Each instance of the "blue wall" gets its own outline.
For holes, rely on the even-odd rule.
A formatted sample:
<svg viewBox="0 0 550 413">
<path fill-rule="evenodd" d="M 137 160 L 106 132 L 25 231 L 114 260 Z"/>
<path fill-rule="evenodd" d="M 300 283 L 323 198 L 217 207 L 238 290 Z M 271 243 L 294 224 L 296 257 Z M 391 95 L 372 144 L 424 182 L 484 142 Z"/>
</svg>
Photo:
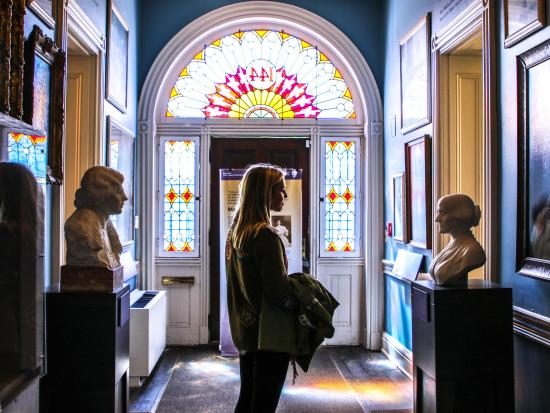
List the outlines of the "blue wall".
<svg viewBox="0 0 550 413">
<path fill-rule="evenodd" d="M 334 1 L 328 0 L 296 0 L 283 2 L 304 8 L 319 15 L 333 24 L 351 39 L 364 56 L 374 75 L 381 93 L 383 84 L 384 42 L 384 0 L 348 0 L 341 2 L 336 6 Z M 157 56 L 170 39 L 188 24 L 197 18 L 217 8 L 239 2 L 228 0 L 213 0 L 193 1 L 182 3 L 176 0 L 141 0 L 141 23 L 142 31 L 139 41 L 141 51 L 139 73 L 139 89 L 141 89 L 151 66 Z"/>
<path fill-rule="evenodd" d="M 515 272 L 516 238 L 517 150 L 516 56 L 550 38 L 550 27 L 546 27 L 510 49 L 504 49 L 503 0 L 495 0 L 496 8 L 497 79 L 499 170 L 499 203 L 500 207 L 499 228 L 499 267 L 497 276 L 501 283 L 513 288 L 514 305 L 550 317 L 550 283 L 522 276 Z M 417 0 L 413 1 L 389 0 L 386 13 L 386 53 L 384 77 L 385 142 L 385 221 L 392 221 L 392 203 L 391 184 L 393 175 L 404 170 L 403 143 L 426 133 L 432 135 L 432 124 L 427 125 L 403 136 L 399 131 L 400 108 L 399 41 L 426 12 L 432 11 L 432 34 L 453 19 L 471 0 L 457 0 L 458 7 L 443 18 L 439 12 L 443 6 L 453 2 L 434 0 Z M 547 380 L 550 375 L 550 353 L 548 349 L 534 342 L 515 335 L 516 412 L 550 412 L 550 395 Z M 393 285 L 390 289 L 386 280 L 386 328 L 388 333 L 406 345 L 409 326 L 399 320 L 407 321 L 407 317 L 395 320 L 395 310 L 408 306 Z M 390 239 L 386 242 L 385 257 L 394 261 L 398 247 L 412 249 L 425 255 L 425 266 L 429 265 L 432 251 L 422 251 L 397 243 Z M 396 136 L 391 136 L 393 118 L 397 121 Z M 403 330 L 395 329 L 396 324 L 403 323 Z M 546 0 L 546 10 L 550 13 L 550 1 Z"/>
</svg>

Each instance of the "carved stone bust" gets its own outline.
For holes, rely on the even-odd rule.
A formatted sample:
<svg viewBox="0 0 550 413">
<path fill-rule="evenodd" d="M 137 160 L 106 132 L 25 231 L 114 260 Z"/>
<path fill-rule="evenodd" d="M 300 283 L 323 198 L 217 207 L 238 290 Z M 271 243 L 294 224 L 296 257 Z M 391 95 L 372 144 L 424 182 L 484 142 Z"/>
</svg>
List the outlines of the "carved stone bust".
<svg viewBox="0 0 550 413">
<path fill-rule="evenodd" d="M 473 236 L 471 229 L 479 224 L 481 213 L 479 206 L 474 204 L 469 196 L 462 194 L 455 194 L 442 197 L 438 202 L 437 216 L 435 220 L 439 225 L 440 233 L 450 235 L 452 241 L 432 260 L 429 270 L 437 285 L 466 284 L 468 272 L 482 266 L 486 260 L 486 256 L 482 247 Z"/>
<path fill-rule="evenodd" d="M 67 220 L 65 224 L 65 236 L 67 247 L 66 259 L 67 265 L 78 266 L 95 266 L 111 268 L 116 268 L 120 266 L 120 256 L 122 248 L 119 238 L 113 223 L 109 219 L 109 215 L 120 214 L 127 198 L 122 185 L 124 178 L 122 174 L 111 168 L 103 166 L 94 166 L 87 170 L 81 180 L 81 186 L 75 193 L 75 203 L 76 210 Z"/>
</svg>

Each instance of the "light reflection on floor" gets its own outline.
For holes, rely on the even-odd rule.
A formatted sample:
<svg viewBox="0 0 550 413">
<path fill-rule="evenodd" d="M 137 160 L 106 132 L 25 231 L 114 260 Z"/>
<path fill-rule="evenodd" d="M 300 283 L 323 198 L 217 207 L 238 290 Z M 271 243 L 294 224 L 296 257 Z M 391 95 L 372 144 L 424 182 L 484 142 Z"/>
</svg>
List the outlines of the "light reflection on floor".
<svg viewBox="0 0 550 413">
<path fill-rule="evenodd" d="M 342 407 L 346 412 L 350 406 L 357 411 L 369 412 L 400 411 L 412 411 L 412 382 L 400 373 L 392 363 L 381 355 L 362 359 L 347 359 L 345 355 L 333 356 L 330 349 L 321 352 L 309 373 L 300 373 L 295 385 L 292 384 L 292 371 L 291 367 L 281 397 L 282 413 L 293 413 L 302 412 L 305 407 L 310 412 L 338 411 Z M 182 377 L 181 382 L 185 384 L 185 396 L 180 391 L 174 392 L 174 398 L 167 404 L 175 408 L 183 400 L 197 405 L 208 404 L 207 410 L 197 410 L 212 413 L 219 413 L 229 405 L 235 404 L 239 389 L 239 367 L 238 358 L 210 354 L 191 359 L 179 360 L 174 365 L 174 370 L 180 372 L 173 377 Z M 207 388 L 218 390 L 217 397 L 221 407 L 202 399 Z M 166 409 L 162 413 L 176 410 Z M 323 409 L 330 406 L 329 410 Z"/>
</svg>

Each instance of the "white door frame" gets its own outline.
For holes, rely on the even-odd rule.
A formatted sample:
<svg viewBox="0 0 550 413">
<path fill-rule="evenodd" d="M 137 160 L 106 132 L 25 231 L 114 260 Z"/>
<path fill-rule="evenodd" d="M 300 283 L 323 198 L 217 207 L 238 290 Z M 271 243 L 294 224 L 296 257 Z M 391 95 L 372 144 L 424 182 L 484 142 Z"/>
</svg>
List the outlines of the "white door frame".
<svg viewBox="0 0 550 413">
<path fill-rule="evenodd" d="M 292 131 L 318 135 L 328 132 L 357 133 L 364 136 L 362 148 L 362 190 L 364 206 L 362 220 L 363 251 L 360 264 L 363 265 L 362 284 L 366 293 L 362 344 L 369 349 L 380 349 L 383 326 L 383 280 L 381 264 L 383 253 L 383 201 L 382 194 L 383 162 L 383 118 L 381 98 L 373 75 L 363 56 L 352 42 L 332 24 L 307 10 L 286 4 L 266 1 L 251 1 L 222 7 L 198 18 L 175 35 L 158 55 L 148 74 L 141 93 L 138 110 L 139 132 L 140 196 L 137 204 L 142 217 L 139 236 L 141 269 L 141 284 L 143 288 L 159 287 L 156 272 L 157 257 L 154 252 L 157 241 L 156 202 L 158 158 L 156 145 L 159 134 L 171 131 L 198 130 L 201 137 L 201 163 L 207 166 L 211 135 L 235 134 L 237 130 L 240 136 L 258 133 L 260 125 L 284 136 L 291 136 Z M 181 68 L 203 44 L 211 42 L 233 30 L 257 28 L 258 24 L 267 29 L 285 29 L 292 33 L 315 41 L 333 62 L 337 64 L 353 94 L 357 112 L 356 120 L 335 121 L 303 119 L 284 123 L 292 125 L 281 128 L 281 121 L 263 122 L 241 120 L 237 121 L 213 119 L 165 119 L 163 112 L 172 86 Z M 201 257 L 187 263 L 201 266 L 201 298 L 206 301 L 201 303 L 201 307 L 208 309 L 208 281 L 209 267 L 208 248 L 203 244 Z M 202 220 L 200 235 L 203 240 L 207 234 L 209 216 L 207 204 L 203 202 L 200 209 Z M 209 173 L 205 171 L 200 176 L 201 188 L 207 188 L 210 181 Z M 201 317 L 201 342 L 203 342 L 207 320 L 204 311 Z M 312 235 L 317 229 L 318 220 L 312 214 Z M 318 159 L 312 159 L 311 168 L 319 163 Z M 312 254 L 315 258 L 313 247 L 316 243 L 312 242 Z M 312 146 L 312 154 L 318 151 Z"/>
<path fill-rule="evenodd" d="M 444 119 L 446 115 L 442 110 L 448 104 L 442 100 L 447 95 L 445 88 L 448 82 L 445 75 L 447 68 L 445 54 L 449 53 L 469 39 L 474 33 L 481 32 L 482 40 L 483 118 L 483 135 L 484 164 L 483 179 L 485 184 L 484 201 L 485 208 L 482 212 L 482 219 L 485 224 L 485 229 L 483 243 L 487 257 L 484 274 L 485 280 L 496 281 L 498 276 L 497 242 L 498 238 L 497 192 L 498 174 L 496 115 L 496 77 L 494 0 L 476 0 L 443 29 L 432 36 L 432 52 L 434 92 L 433 116 L 434 122 L 433 155 L 433 199 L 432 210 L 437 212 L 437 202 L 440 197 L 447 194 L 446 190 L 448 185 L 444 178 L 446 168 L 444 152 L 444 140 L 447 135 Z M 434 236 L 433 255 L 439 253 L 443 247 L 443 236 Z M 437 224 L 433 221 L 432 226 L 433 234 L 438 234 Z"/>
</svg>

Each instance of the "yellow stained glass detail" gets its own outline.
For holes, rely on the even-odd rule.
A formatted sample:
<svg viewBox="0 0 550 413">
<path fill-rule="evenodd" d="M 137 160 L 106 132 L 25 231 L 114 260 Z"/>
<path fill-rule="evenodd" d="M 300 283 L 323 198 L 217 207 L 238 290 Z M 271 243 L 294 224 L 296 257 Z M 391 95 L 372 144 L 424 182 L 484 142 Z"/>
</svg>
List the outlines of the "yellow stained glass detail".
<svg viewBox="0 0 550 413">
<path fill-rule="evenodd" d="M 166 113 L 166 117 L 174 117 L 174 116 L 167 108 Z"/>
<path fill-rule="evenodd" d="M 175 191 L 174 191 L 172 187 L 170 190 L 165 196 L 170 203 L 172 206 L 175 200 L 176 200 L 178 196 Z"/>
<path fill-rule="evenodd" d="M 260 37 L 261 38 L 265 37 L 265 36 L 268 32 L 268 30 L 256 30 L 256 32 Z"/>
<path fill-rule="evenodd" d="M 340 72 L 336 69 L 335 69 L 333 78 L 338 79 L 343 79 L 343 78 Z"/>
<path fill-rule="evenodd" d="M 219 39 L 215 41 L 212 44 L 212 45 L 220 47 L 221 45 L 221 39 Z"/>
<path fill-rule="evenodd" d="M 290 36 L 290 35 L 284 32 L 280 32 L 281 37 L 283 41 L 283 42 L 289 38 Z"/>
<path fill-rule="evenodd" d="M 351 150 L 349 149 L 353 146 L 354 142 L 352 141 L 342 141 L 344 142 L 340 142 L 343 144 L 346 149 L 347 150 Z"/>
<path fill-rule="evenodd" d="M 335 242 L 330 242 L 328 247 L 327 247 L 326 251 L 333 252 L 337 251 L 337 249 L 334 243 Z"/>
<path fill-rule="evenodd" d="M 188 71 L 188 67 L 186 66 L 181 72 L 179 76 L 181 79 L 181 77 L 185 77 L 189 76 Z"/>
<path fill-rule="evenodd" d="M 354 196 L 349 190 L 349 188 L 346 188 L 346 190 L 342 196 L 342 197 L 348 205 L 352 200 L 353 200 Z"/>
<path fill-rule="evenodd" d="M 319 53 L 319 61 L 324 62 L 328 62 L 329 60 L 323 53 Z"/>
<path fill-rule="evenodd" d="M 185 190 L 181 195 L 180 195 L 183 200 L 187 205 L 192 198 L 193 198 L 193 195 L 187 186 Z"/>
<path fill-rule="evenodd" d="M 302 40 L 301 39 L 301 43 L 302 49 L 304 49 L 312 47 L 310 43 L 309 45 L 309 43 Z"/>
<path fill-rule="evenodd" d="M 334 150 L 338 144 L 340 142 L 336 141 L 328 141 L 326 142 L 329 147 L 333 152 Z"/>
<path fill-rule="evenodd" d="M 332 204 L 334 204 L 339 197 L 338 193 L 335 191 L 334 187 L 332 187 L 330 192 L 327 194 L 327 198 L 329 199 Z"/>
<path fill-rule="evenodd" d="M 244 32 L 240 31 L 236 33 L 233 35 L 239 39 L 239 40 L 242 39 L 243 35 L 244 37 Z"/>
<path fill-rule="evenodd" d="M 352 96 L 350 91 L 349 88 L 346 88 L 345 92 L 343 96 L 344 97 L 350 99 L 348 100 L 352 100 Z"/>
<path fill-rule="evenodd" d="M 172 98 L 178 95 L 179 94 L 176 88 L 174 86 L 171 91 L 170 97 Z"/>
<path fill-rule="evenodd" d="M 204 52 L 202 51 L 200 52 L 196 55 L 194 56 L 193 60 L 204 60 Z"/>
<path fill-rule="evenodd" d="M 342 249 L 342 251 L 347 252 L 352 252 L 353 250 L 353 249 L 349 243 L 350 242 L 346 242 L 346 243 Z"/>
</svg>

